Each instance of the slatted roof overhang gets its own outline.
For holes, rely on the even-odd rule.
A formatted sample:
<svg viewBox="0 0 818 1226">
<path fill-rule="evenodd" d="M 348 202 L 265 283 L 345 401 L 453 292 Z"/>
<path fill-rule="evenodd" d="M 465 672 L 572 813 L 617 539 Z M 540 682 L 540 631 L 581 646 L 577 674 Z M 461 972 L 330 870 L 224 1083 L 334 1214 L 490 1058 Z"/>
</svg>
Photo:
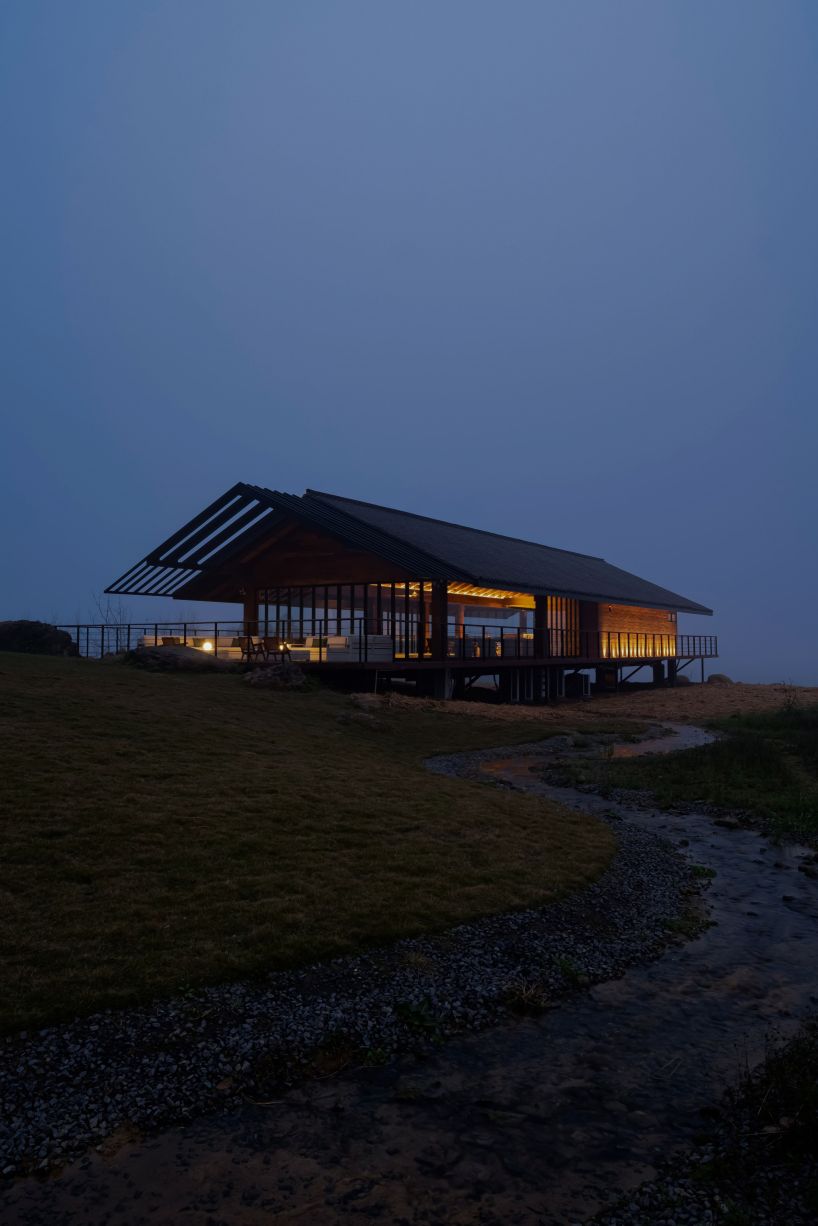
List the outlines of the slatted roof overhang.
<svg viewBox="0 0 818 1226">
<path fill-rule="evenodd" d="M 315 500 L 238 482 L 149 554 L 105 589 L 106 593 L 163 596 L 182 595 L 187 584 L 207 571 L 221 569 L 232 560 L 237 560 L 262 539 L 277 522 L 293 517 L 335 537 L 342 543 L 374 554 L 426 579 L 443 581 L 472 580 L 472 576 L 383 531 L 365 524 L 343 511 Z"/>
</svg>

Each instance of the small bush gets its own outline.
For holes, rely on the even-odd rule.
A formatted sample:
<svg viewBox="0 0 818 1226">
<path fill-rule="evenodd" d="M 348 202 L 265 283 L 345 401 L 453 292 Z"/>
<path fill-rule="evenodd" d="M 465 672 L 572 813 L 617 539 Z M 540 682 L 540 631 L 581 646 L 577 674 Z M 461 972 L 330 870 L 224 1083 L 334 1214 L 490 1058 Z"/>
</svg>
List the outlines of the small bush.
<svg viewBox="0 0 818 1226">
<path fill-rule="evenodd" d="M 77 646 L 67 632 L 47 623 L 36 621 L 18 620 L 0 622 L 0 651 L 21 653 L 71 657 L 79 654 Z"/>
<path fill-rule="evenodd" d="M 518 1014 L 525 1016 L 537 1016 L 543 1013 L 549 1006 L 549 1000 L 547 992 L 543 984 L 535 981 L 519 980 L 508 985 L 505 995 L 505 1002 L 509 1009 Z"/>
</svg>

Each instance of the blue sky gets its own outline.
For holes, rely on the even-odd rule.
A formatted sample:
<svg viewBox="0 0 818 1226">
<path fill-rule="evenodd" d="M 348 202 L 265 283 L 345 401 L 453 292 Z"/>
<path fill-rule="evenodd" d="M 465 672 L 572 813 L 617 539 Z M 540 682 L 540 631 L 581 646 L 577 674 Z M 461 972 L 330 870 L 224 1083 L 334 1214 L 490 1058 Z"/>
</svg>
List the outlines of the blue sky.
<svg viewBox="0 0 818 1226">
<path fill-rule="evenodd" d="M 741 679 L 818 682 L 816 537 L 818 433 L 818 9 L 809 1 L 618 0 L 614 3 L 347 0 L 141 3 L 8 1 L 0 7 L 0 140 L 3 153 L 0 367 L 3 410 L 0 495 L 4 523 L 0 617 L 88 618 L 96 592 L 228 485 L 243 479 L 299 493 L 307 485 L 593 553 L 715 607 L 715 619 L 686 618 L 685 629 L 721 634 L 724 670 Z M 134 616 L 178 616 L 179 606 L 131 599 Z"/>
</svg>

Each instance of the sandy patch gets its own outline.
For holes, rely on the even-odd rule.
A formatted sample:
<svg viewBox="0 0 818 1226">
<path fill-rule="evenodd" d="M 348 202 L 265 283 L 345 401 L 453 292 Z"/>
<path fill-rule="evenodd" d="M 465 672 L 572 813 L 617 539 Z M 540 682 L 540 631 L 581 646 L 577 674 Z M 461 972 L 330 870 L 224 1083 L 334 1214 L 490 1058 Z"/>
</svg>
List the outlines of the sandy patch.
<svg viewBox="0 0 818 1226">
<path fill-rule="evenodd" d="M 802 706 L 818 704 L 818 688 L 785 686 L 781 684 L 744 684 L 718 685 L 706 683 L 680 687 L 594 696 L 591 700 L 566 702 L 552 706 L 536 707 L 455 701 L 444 702 L 428 699 L 418 699 L 394 693 L 385 695 L 382 701 L 392 709 L 435 710 L 486 718 L 517 721 L 524 719 L 549 723 L 596 721 L 607 718 L 659 719 L 687 722 L 726 717 L 732 714 L 779 709 L 792 699 Z"/>
</svg>

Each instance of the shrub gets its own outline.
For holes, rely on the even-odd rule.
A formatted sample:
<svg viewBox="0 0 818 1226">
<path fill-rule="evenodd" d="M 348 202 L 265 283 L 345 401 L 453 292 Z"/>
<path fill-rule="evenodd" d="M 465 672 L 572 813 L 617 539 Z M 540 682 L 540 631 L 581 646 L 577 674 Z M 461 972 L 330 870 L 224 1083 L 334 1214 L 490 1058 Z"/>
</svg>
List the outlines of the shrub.
<svg viewBox="0 0 818 1226">
<path fill-rule="evenodd" d="M 78 656 L 79 650 L 67 632 L 48 623 L 26 620 L 0 622 L 0 651 L 59 656 Z"/>
</svg>

